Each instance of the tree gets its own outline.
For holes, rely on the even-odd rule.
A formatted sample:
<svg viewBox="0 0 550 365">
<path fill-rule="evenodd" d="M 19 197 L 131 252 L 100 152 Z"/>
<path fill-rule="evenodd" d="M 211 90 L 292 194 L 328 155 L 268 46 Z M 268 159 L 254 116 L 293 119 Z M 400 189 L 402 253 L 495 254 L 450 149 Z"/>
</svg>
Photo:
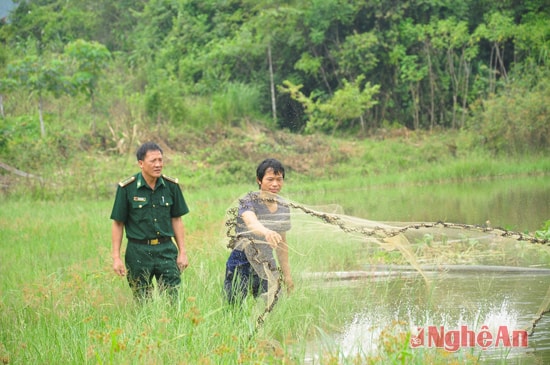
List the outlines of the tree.
<svg viewBox="0 0 550 365">
<path fill-rule="evenodd" d="M 16 87 L 16 83 L 13 79 L 6 77 L 8 76 L 3 77 L 5 70 L 8 58 L 8 52 L 5 47 L 0 49 L 0 116 L 5 117 L 4 107 L 3 102 L 3 95 L 9 92 Z"/>
<path fill-rule="evenodd" d="M 107 66 L 111 56 L 110 53 L 105 46 L 96 42 L 88 42 L 80 39 L 65 45 L 65 56 L 67 56 L 73 69 L 71 77 L 71 81 L 76 91 L 86 95 L 90 102 L 92 111 L 95 109 L 95 97 L 98 81 L 104 70 Z M 96 128 L 95 117 L 92 116 L 92 123 L 91 128 L 93 134 Z"/>
<path fill-rule="evenodd" d="M 527 19 L 525 23 L 518 25 L 514 34 L 514 49 L 515 51 L 514 60 L 523 60 L 529 68 L 536 65 L 550 65 L 550 23 L 546 14 L 540 14 L 536 13 L 530 15 Z"/>
<path fill-rule="evenodd" d="M 339 129 L 352 129 L 358 119 L 362 128 L 375 128 L 386 121 L 416 128 L 462 127 L 473 104 L 479 105 L 491 92 L 501 92 L 510 72 L 521 69 L 528 75 L 533 67 L 547 68 L 550 36 L 549 10 L 544 0 L 506 1 L 487 1 L 413 0 L 409 1 L 363 0 L 315 0 L 305 1 L 283 0 L 122 0 L 118 1 L 54 0 L 17 0 L 19 5 L 7 23 L 0 27 L 0 42 L 16 59 L 32 53 L 44 59 L 65 49 L 67 71 L 71 72 L 75 90 L 89 98 L 93 106 L 102 72 L 113 72 L 127 83 L 128 94 L 145 99 L 144 107 L 156 120 L 181 121 L 183 112 L 200 104 L 207 104 L 227 90 L 256 90 L 255 116 L 270 113 L 277 126 L 302 131 L 306 125 L 304 104 L 277 89 L 285 79 L 302 86 L 300 91 L 315 103 L 316 113 L 338 118 L 328 107 L 338 91 L 343 90 L 338 96 L 348 95 L 349 88 L 361 77 L 371 85 L 381 85 L 374 97 L 378 103 L 360 117 L 350 119 L 346 115 L 331 122 Z M 110 51 L 119 69 L 106 69 L 110 56 L 103 58 Z M 3 88 L 6 93 L 10 86 L 5 81 Z M 339 105 L 353 106 L 340 100 Z M 321 103 L 328 108 L 321 113 Z M 109 51 L 99 48 L 103 43 Z"/>
<path fill-rule="evenodd" d="M 309 118 L 306 127 L 306 132 L 323 131 L 330 131 L 334 132 L 341 127 L 343 123 L 363 118 L 366 111 L 373 107 L 377 102 L 374 98 L 379 89 L 379 85 L 372 86 L 367 82 L 363 86 L 364 76 L 362 75 L 351 83 L 346 80 L 341 81 L 344 86 L 336 91 L 333 96 L 326 100 L 322 100 L 313 96 L 308 97 L 301 92 L 302 85 L 295 85 L 286 80 L 280 88 L 282 92 L 290 94 L 292 98 L 302 104 Z M 360 124 L 364 129 L 364 122 Z"/>
<path fill-rule="evenodd" d="M 500 78 L 506 81 L 508 72 L 506 65 L 505 52 L 505 46 L 512 38 L 516 31 L 516 27 L 512 18 L 499 12 L 493 12 L 487 16 L 486 23 L 480 24 L 474 33 L 474 37 L 478 39 L 487 39 L 491 44 L 491 50 L 489 64 L 491 71 L 489 78 L 490 94 L 496 91 L 496 81 Z"/>
<path fill-rule="evenodd" d="M 454 129 L 457 125 L 456 111 L 460 108 L 462 112 L 460 127 L 464 126 L 464 123 L 467 111 L 467 105 L 469 93 L 469 84 L 471 73 L 471 61 L 477 56 L 478 48 L 469 32 L 467 23 L 463 21 L 458 21 L 454 18 L 444 19 L 429 25 L 426 37 L 429 38 L 434 50 L 443 52 L 446 60 L 445 66 L 445 71 L 450 79 L 452 99 L 452 116 L 451 125 Z"/>
<path fill-rule="evenodd" d="M 269 91 L 271 103 L 271 111 L 274 124 L 278 123 L 277 110 L 276 77 L 275 63 L 273 57 L 273 49 L 275 48 L 277 58 L 281 58 L 284 54 L 279 46 L 284 45 L 284 39 L 288 39 L 288 32 L 283 25 L 288 24 L 294 24 L 289 20 L 295 17 L 297 12 L 284 4 L 284 2 L 275 2 L 268 1 L 267 3 L 259 2 L 254 6 L 255 14 L 247 23 L 251 27 L 245 27 L 247 32 L 252 35 L 251 39 L 253 43 L 247 44 L 247 48 L 242 50 L 247 54 L 252 53 L 255 49 L 258 56 L 266 53 L 267 65 L 267 70 L 269 77 Z M 237 36 L 238 39 L 244 33 L 240 32 Z"/>
<path fill-rule="evenodd" d="M 15 80 L 17 86 L 21 87 L 27 90 L 30 95 L 37 94 L 41 135 L 45 136 L 46 133 L 43 116 L 43 99 L 44 95 L 49 93 L 57 98 L 64 94 L 70 94 L 74 90 L 70 79 L 65 75 L 66 65 L 65 61 L 56 55 L 49 58 L 42 56 L 29 55 L 22 59 L 15 61 L 7 65 L 7 73 L 8 79 Z"/>
</svg>

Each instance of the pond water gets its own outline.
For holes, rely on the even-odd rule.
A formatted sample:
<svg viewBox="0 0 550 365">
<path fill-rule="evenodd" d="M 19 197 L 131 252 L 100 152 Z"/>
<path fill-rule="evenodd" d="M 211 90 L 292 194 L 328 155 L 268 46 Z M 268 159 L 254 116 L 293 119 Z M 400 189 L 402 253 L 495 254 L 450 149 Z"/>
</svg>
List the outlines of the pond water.
<svg viewBox="0 0 550 365">
<path fill-rule="evenodd" d="M 372 220 L 385 221 L 417 222 L 422 221 L 440 221 L 480 225 L 490 221 L 492 226 L 521 231 L 527 230 L 532 231 L 539 229 L 550 217 L 550 186 L 549 177 L 537 177 L 505 178 L 475 181 L 464 183 L 445 183 L 429 185 L 418 185 L 387 187 L 356 187 L 352 189 L 324 191 L 312 193 L 293 193 L 291 198 L 306 204 L 337 204 L 343 207 L 345 214 Z"/>
<path fill-rule="evenodd" d="M 337 346 L 342 356 L 372 355 L 379 349 L 381 334 L 387 333 L 389 324 L 400 323 L 410 330 L 424 330 L 422 347 L 428 347 L 428 332 L 435 338 L 435 330 L 456 331 L 463 329 L 468 333 L 477 335 L 486 328 L 496 338 L 499 328 L 511 331 L 526 329 L 530 332 L 533 319 L 550 293 L 550 262 L 538 271 L 526 270 L 509 271 L 502 267 L 484 267 L 464 269 L 458 266 L 454 269 L 427 273 L 433 280 L 428 294 L 424 293 L 425 281 L 411 269 L 400 275 L 381 276 L 339 281 L 337 285 L 351 291 L 358 291 L 356 297 L 360 300 L 362 291 L 368 286 L 373 290 L 380 285 L 384 288 L 386 301 L 357 312 L 351 322 L 342 325 L 342 330 L 332 334 L 332 344 Z M 511 230 L 534 232 L 550 219 L 550 185 L 547 178 L 534 177 L 423 186 L 354 189 L 350 191 L 327 191 L 298 197 L 293 193 L 292 199 L 309 204 L 339 204 L 344 210 L 345 214 L 376 221 L 425 222 L 441 221 L 476 225 L 486 224 Z M 475 344 L 450 353 L 462 359 L 475 359 L 482 363 L 520 363 L 550 363 L 550 315 L 546 315 L 539 321 L 526 346 L 495 346 L 484 349 Z M 328 341 L 316 341 L 308 346 L 306 363 L 316 364 L 317 354 L 324 352 L 319 347 Z M 321 284 L 318 290 L 331 290 L 335 285 L 334 281 Z"/>
<path fill-rule="evenodd" d="M 368 358 L 374 356 L 384 343 L 399 333 L 413 332 L 424 341 L 415 348 L 411 346 L 410 351 L 432 351 L 447 352 L 449 358 L 460 359 L 462 363 L 474 363 L 493 364 L 508 363 L 550 363 L 550 319 L 543 317 L 532 332 L 531 326 L 534 316 L 548 290 L 550 271 L 545 269 L 539 273 L 503 272 L 498 267 L 491 271 L 486 268 L 482 273 L 466 272 L 433 273 L 429 294 L 423 293 L 425 287 L 422 279 L 404 276 L 399 278 L 393 277 L 386 280 L 356 280 L 339 283 L 349 290 L 360 292 L 367 285 L 372 291 L 385 290 L 383 297 L 392 299 L 384 303 L 373 303 L 373 297 L 368 299 L 369 306 L 356 313 L 353 320 L 345 324 L 341 330 L 331 335 L 331 339 L 317 340 L 307 345 L 306 364 L 319 364 L 318 354 L 337 349 L 342 358 L 354 359 L 359 355 Z M 508 344 L 504 341 L 503 333 L 512 336 L 513 331 L 523 334 L 530 334 L 523 343 L 519 337 L 516 347 L 512 339 Z M 444 339 L 445 333 L 460 331 L 459 337 L 470 332 L 470 343 L 457 339 Z M 484 349 L 477 336 L 484 331 L 490 331 L 492 343 Z M 334 283 L 329 283 L 324 290 L 334 289 Z M 356 295 L 357 300 L 362 300 L 363 295 Z M 440 335 L 442 341 L 438 345 L 436 341 Z M 418 329 L 424 329 L 423 336 Z"/>
</svg>

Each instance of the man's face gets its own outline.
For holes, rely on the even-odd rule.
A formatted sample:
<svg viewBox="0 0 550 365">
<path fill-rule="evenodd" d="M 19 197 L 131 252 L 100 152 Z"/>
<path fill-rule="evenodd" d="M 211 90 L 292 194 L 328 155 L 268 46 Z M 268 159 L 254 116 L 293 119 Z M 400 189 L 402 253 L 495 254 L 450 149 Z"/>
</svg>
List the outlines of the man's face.
<svg viewBox="0 0 550 365">
<path fill-rule="evenodd" d="M 283 175 L 279 173 L 275 174 L 272 168 L 268 168 L 266 171 L 262 181 L 257 181 L 260 186 L 260 190 L 264 192 L 268 192 L 274 194 L 278 194 L 282 188 L 284 181 Z"/>
<path fill-rule="evenodd" d="M 158 151 L 148 151 L 143 159 L 139 161 L 139 165 L 142 171 L 143 176 L 146 178 L 158 178 L 161 176 L 163 165 L 163 157 L 161 152 L 157 150 Z"/>
</svg>

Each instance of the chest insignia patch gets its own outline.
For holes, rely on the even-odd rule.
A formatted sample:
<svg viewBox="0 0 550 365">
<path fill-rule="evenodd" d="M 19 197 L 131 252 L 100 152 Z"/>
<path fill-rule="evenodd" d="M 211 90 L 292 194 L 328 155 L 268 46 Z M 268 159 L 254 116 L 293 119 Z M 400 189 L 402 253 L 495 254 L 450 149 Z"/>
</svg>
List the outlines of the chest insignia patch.
<svg viewBox="0 0 550 365">
<path fill-rule="evenodd" d="M 140 202 L 144 202 L 147 200 L 145 199 L 147 198 L 143 197 L 134 196 L 133 201 Z"/>
</svg>

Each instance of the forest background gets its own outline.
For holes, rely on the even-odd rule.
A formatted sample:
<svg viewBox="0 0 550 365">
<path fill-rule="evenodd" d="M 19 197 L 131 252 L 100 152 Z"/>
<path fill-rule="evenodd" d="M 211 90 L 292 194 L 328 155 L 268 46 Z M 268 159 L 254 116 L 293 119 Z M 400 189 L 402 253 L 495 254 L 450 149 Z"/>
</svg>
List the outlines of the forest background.
<svg viewBox="0 0 550 365">
<path fill-rule="evenodd" d="M 376 185 L 396 187 L 413 184 L 533 175 L 546 176 L 550 173 L 550 10 L 545 0 L 518 1 L 504 0 L 418 0 L 412 1 L 350 0 L 268 1 L 259 0 L 16 0 L 11 13 L 0 21 L 0 193 L 4 207 L 0 213 L 0 241 L 3 245 L 0 292 L 0 361 L 7 364 L 48 363 L 303 363 L 304 356 L 291 347 L 320 331 L 332 332 L 356 311 L 338 292 L 320 293 L 305 287 L 280 303 L 254 339 L 249 336 L 255 318 L 246 313 L 226 314 L 220 288 L 226 257 L 223 220 L 226 208 L 241 194 L 254 188 L 254 167 L 263 157 L 278 157 L 288 168 L 284 194 L 356 189 Z M 179 178 L 192 212 L 185 219 L 190 266 L 183 276 L 185 295 L 176 314 L 157 301 L 143 310 L 133 308 L 128 285 L 111 270 L 109 214 L 117 182 L 136 172 L 135 149 L 146 140 L 156 140 L 165 150 L 167 174 Z M 374 357 L 369 363 L 429 363 L 443 363 L 419 352 L 411 352 L 404 338 L 390 338 L 386 357 Z M 348 271 L 350 251 L 327 248 L 312 260 L 337 259 Z M 305 271 L 309 261 L 293 258 L 293 271 Z M 536 252 L 537 260 L 548 262 L 547 246 Z M 387 295 L 367 288 L 373 299 Z M 549 220 L 541 233 L 550 238 Z"/>
<path fill-rule="evenodd" d="M 139 142 L 155 139 L 186 167 L 173 173 L 184 175 L 190 187 L 250 180 L 250 169 L 262 154 L 280 157 L 297 176 L 308 177 L 351 175 L 369 177 L 381 172 L 414 169 L 418 161 L 449 163 L 445 159 L 481 160 L 527 156 L 547 157 L 550 143 L 549 86 L 550 11 L 543 0 L 517 1 L 453 1 L 449 0 L 385 1 L 322 0 L 302 1 L 223 1 L 163 0 L 139 1 L 28 0 L 15 2 L 11 13 L 0 23 L 0 136 L 1 182 L 4 194 L 31 193 L 40 199 L 75 192 L 104 197 L 112 195 L 112 180 L 95 186 L 78 182 L 96 178 L 100 181 L 113 172 L 121 174 L 120 161 L 129 161 Z M 397 137 L 402 147 L 376 155 L 376 142 Z M 94 169 L 95 162 L 100 161 L 102 169 Z"/>
</svg>

